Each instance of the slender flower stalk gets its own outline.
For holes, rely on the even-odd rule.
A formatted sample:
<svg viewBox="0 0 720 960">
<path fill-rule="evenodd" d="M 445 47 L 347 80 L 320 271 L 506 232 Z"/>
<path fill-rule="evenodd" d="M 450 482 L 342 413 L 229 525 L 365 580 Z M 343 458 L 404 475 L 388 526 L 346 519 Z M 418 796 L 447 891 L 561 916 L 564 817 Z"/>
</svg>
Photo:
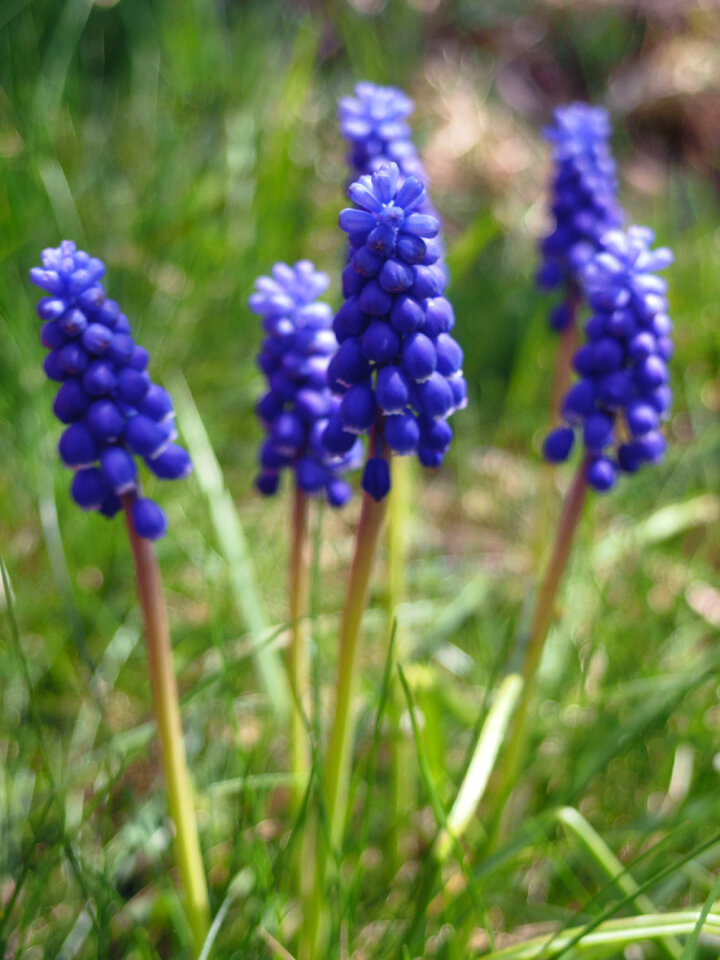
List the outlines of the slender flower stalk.
<svg viewBox="0 0 720 960">
<path fill-rule="evenodd" d="M 296 813 L 300 808 L 306 788 L 310 767 L 310 754 L 307 732 L 307 720 L 309 705 L 310 682 L 307 643 L 309 604 L 309 552 L 307 539 L 308 517 L 308 496 L 296 484 L 292 501 L 291 536 L 288 591 L 291 628 L 290 645 L 288 651 L 288 672 L 294 684 L 294 706 L 291 723 L 291 768 L 294 775 L 293 804 Z"/>
<path fill-rule="evenodd" d="M 316 848 L 315 876 L 312 897 L 307 906 L 301 938 L 299 960 L 311 960 L 321 954 L 328 921 L 325 886 L 330 848 L 337 849 L 342 842 L 347 807 L 350 765 L 354 725 L 353 705 L 358 643 L 362 619 L 366 604 L 372 565 L 384 519 L 387 500 L 383 498 L 378 500 L 365 491 L 362 498 L 361 512 L 355 536 L 353 556 L 339 631 L 334 713 L 326 754 L 323 781 L 323 795 L 327 832 Z M 387 450 L 382 450 L 381 455 L 387 456 Z"/>
<path fill-rule="evenodd" d="M 395 630 L 395 638 L 391 654 L 396 662 L 402 662 L 407 653 L 408 636 L 398 610 L 406 595 L 406 575 L 408 551 L 408 528 L 413 500 L 413 476 L 412 461 L 405 457 L 394 457 L 391 462 L 392 483 L 389 498 L 386 541 L 388 574 L 387 583 L 387 619 L 389 630 Z M 406 703 L 400 682 L 397 678 L 392 687 L 388 710 L 393 730 L 391 749 L 392 806 L 393 812 L 389 850 L 390 856 L 395 858 L 396 868 L 401 864 L 400 831 L 407 812 L 413 808 L 413 798 L 416 792 L 415 757 L 412 741 L 403 731 L 401 719 L 406 708 Z"/>
<path fill-rule="evenodd" d="M 501 785 L 497 795 L 500 810 L 504 805 L 515 783 L 525 756 L 528 712 L 535 688 L 535 682 L 546 640 L 553 621 L 558 590 L 569 559 L 573 541 L 582 513 L 588 487 L 586 476 L 587 464 L 585 460 L 578 467 L 566 495 L 550 557 L 535 601 L 522 663 L 521 673 L 523 684 L 518 705 L 513 715 L 502 765 Z"/>
<path fill-rule="evenodd" d="M 174 843 L 179 870 L 185 895 L 188 920 L 192 931 L 196 954 L 200 953 L 210 925 L 210 914 L 207 886 L 200 848 L 193 797 L 183 742 L 177 685 L 173 668 L 167 616 L 160 571 L 153 548 L 149 540 L 138 535 L 132 516 L 132 496 L 124 494 L 122 501 L 134 562 L 138 595 L 143 618 L 148 658 L 148 670 L 162 751 L 169 808 L 175 829 Z"/>
<path fill-rule="evenodd" d="M 335 711 L 325 760 L 325 801 L 331 841 L 336 846 L 341 842 L 346 812 L 353 725 L 353 697 L 357 655 L 357 643 L 366 603 L 373 560 L 385 512 L 385 500 L 378 501 L 364 492 L 358 526 L 356 531 L 354 552 L 339 631 L 337 671 L 335 689 Z"/>
</svg>

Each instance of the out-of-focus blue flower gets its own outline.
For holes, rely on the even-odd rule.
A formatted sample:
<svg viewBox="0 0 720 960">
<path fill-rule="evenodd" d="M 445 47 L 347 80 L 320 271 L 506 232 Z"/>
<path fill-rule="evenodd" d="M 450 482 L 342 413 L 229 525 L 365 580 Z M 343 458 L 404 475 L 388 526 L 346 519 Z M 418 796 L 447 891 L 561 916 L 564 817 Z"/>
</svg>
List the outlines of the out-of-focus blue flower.
<svg viewBox="0 0 720 960">
<path fill-rule="evenodd" d="M 359 466 L 362 451 L 360 443 L 353 438 L 341 455 L 331 460 L 320 440 L 331 416 L 336 413 L 340 402 L 328 388 L 327 366 L 337 349 L 337 341 L 332 329 L 332 311 L 328 305 L 315 299 L 328 288 L 328 275 L 316 271 L 312 263 L 303 259 L 292 267 L 278 262 L 272 269 L 272 276 L 259 278 L 248 301 L 249 308 L 261 318 L 266 335 L 256 362 L 267 379 L 268 390 L 256 404 L 256 413 L 267 435 L 258 450 L 260 471 L 256 479 L 256 488 L 265 495 L 273 495 L 278 487 L 281 471 L 288 467 L 294 471 L 297 485 L 305 494 L 316 495 L 324 493 L 331 506 L 340 507 L 351 497 L 351 487 L 339 476 L 343 471 Z"/>
<path fill-rule="evenodd" d="M 395 162 L 404 176 L 412 174 L 424 179 L 425 175 L 416 149 L 411 138 L 411 130 L 407 120 L 414 108 L 413 102 L 399 88 L 378 86 L 367 81 L 356 84 L 354 96 L 340 98 L 338 102 L 338 121 L 341 134 L 351 146 L 347 160 L 355 175 L 370 173 L 386 162 Z"/>
<path fill-rule="evenodd" d="M 550 462 L 562 462 L 570 455 L 575 431 L 581 430 L 588 461 L 587 478 L 591 487 L 603 492 L 614 485 L 618 471 L 633 472 L 642 464 L 660 462 L 667 446 L 659 427 L 662 421 L 668 419 L 672 397 L 668 382 L 668 364 L 673 352 L 671 319 L 667 316 L 666 281 L 655 273 L 672 264 L 672 252 L 666 248 L 650 249 L 654 233 L 646 228 L 631 226 L 625 231 L 610 231 L 601 238 L 601 249 L 586 262 L 581 278 L 583 293 L 593 313 L 585 324 L 586 342 L 574 353 L 573 366 L 580 379 L 571 386 L 563 401 L 561 412 L 565 425 L 551 432 L 545 440 L 544 455 Z"/>
<path fill-rule="evenodd" d="M 402 180 L 398 166 L 391 162 L 352 183 L 347 193 L 357 207 L 341 210 L 338 225 L 348 235 L 351 252 L 350 261 L 343 274 L 344 301 L 332 325 L 340 345 L 327 370 L 331 387 L 342 399 L 323 433 L 323 443 L 330 454 L 341 457 L 357 435 L 370 432 L 374 446 L 363 475 L 363 488 L 379 501 L 389 490 L 389 473 L 379 464 L 385 444 L 398 455 L 416 453 L 423 466 L 439 467 L 453 434 L 445 419 L 454 411 L 466 406 L 466 383 L 462 375 L 462 350 L 449 333 L 455 323 L 451 304 L 442 296 L 447 278 L 440 264 L 437 237 L 440 222 L 432 215 L 420 212 L 426 193 L 423 183 L 412 175 Z"/>
<path fill-rule="evenodd" d="M 554 227 L 541 244 L 542 261 L 536 280 L 542 289 L 551 290 L 563 285 L 567 300 L 553 308 L 549 315 L 550 326 L 561 331 L 572 321 L 573 311 L 570 302 L 576 297 L 580 273 L 585 263 L 598 250 L 600 238 L 609 230 L 619 227 L 624 219 L 617 197 L 616 167 L 608 144 L 610 126 L 607 112 L 601 108 L 593 108 L 580 102 L 555 109 L 552 124 L 544 129 L 544 136 L 552 144 L 554 169 L 551 204 Z"/>
<path fill-rule="evenodd" d="M 37 315 L 44 321 L 39 338 L 49 351 L 43 365 L 48 378 L 61 383 L 53 405 L 54 413 L 66 427 L 59 441 L 59 453 L 65 465 L 75 470 L 70 492 L 76 503 L 84 509 L 95 509 L 109 518 L 121 509 L 120 495 L 132 494 L 131 516 L 138 536 L 154 540 L 164 535 L 166 523 L 162 509 L 141 494 L 135 458 L 141 457 L 150 471 L 163 480 L 185 477 L 193 468 L 187 452 L 177 444 L 172 401 L 164 389 L 152 383 L 147 373 L 148 353 L 131 339 L 129 322 L 115 301 L 108 299 L 100 280 L 106 271 L 103 262 L 78 249 L 71 241 L 63 241 L 59 247 L 42 251 L 42 266 L 30 270 L 30 281 L 50 294 L 37 302 Z"/>
</svg>

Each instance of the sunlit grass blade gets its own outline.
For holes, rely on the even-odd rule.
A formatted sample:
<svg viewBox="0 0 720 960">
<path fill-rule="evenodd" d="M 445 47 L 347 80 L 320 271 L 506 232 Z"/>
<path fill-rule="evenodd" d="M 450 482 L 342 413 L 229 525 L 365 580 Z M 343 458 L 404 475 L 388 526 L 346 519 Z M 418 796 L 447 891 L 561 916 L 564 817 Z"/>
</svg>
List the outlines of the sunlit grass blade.
<svg viewBox="0 0 720 960">
<path fill-rule="evenodd" d="M 484 960 L 543 960 L 560 956 L 559 951 L 564 951 L 571 946 L 576 953 L 590 952 L 594 957 L 617 956 L 617 948 L 650 940 L 658 940 L 674 935 L 691 934 L 696 928 L 702 913 L 698 909 L 664 914 L 652 914 L 603 922 L 593 931 L 583 935 L 583 928 L 570 928 L 555 937 L 549 946 L 547 936 L 540 936 L 486 955 Z M 707 913 L 703 925 L 704 933 L 720 936 L 720 915 Z"/>
<path fill-rule="evenodd" d="M 194 466 L 199 485 L 206 497 L 214 530 L 229 567 L 234 600 L 253 637 L 255 644 L 253 655 L 258 675 L 264 691 L 279 717 L 286 718 L 291 704 L 287 678 L 277 651 L 262 643 L 269 626 L 257 586 L 255 571 L 244 531 L 205 428 L 188 386 L 180 373 L 173 375 L 171 387 L 179 420 Z"/>
<path fill-rule="evenodd" d="M 453 838 L 458 839 L 468 825 L 483 795 L 493 769 L 511 717 L 517 703 L 523 684 L 522 677 L 516 673 L 505 678 L 500 686 L 480 732 L 470 765 L 447 818 L 447 825 L 437 838 L 435 852 L 439 859 L 445 859 L 452 849 Z"/>
<path fill-rule="evenodd" d="M 616 884 L 618 888 L 625 896 L 633 898 L 632 903 L 640 912 L 651 914 L 656 912 L 656 907 L 649 896 L 638 892 L 638 885 L 632 876 L 586 819 L 573 807 L 563 807 L 557 811 L 558 819 L 579 842 L 605 876 Z M 677 959 L 681 952 L 681 945 L 674 939 L 663 939 L 658 943 L 658 947 L 666 957 Z"/>
<path fill-rule="evenodd" d="M 478 921 L 485 916 L 485 907 L 480 889 L 476 879 L 469 867 L 456 836 L 448 827 L 448 817 L 432 775 L 420 732 L 411 690 L 401 665 L 397 664 L 397 669 L 407 704 L 415 743 L 419 771 L 439 830 L 446 835 L 460 866 Z M 435 870 L 431 865 L 428 876 L 431 880 L 435 875 Z"/>
</svg>

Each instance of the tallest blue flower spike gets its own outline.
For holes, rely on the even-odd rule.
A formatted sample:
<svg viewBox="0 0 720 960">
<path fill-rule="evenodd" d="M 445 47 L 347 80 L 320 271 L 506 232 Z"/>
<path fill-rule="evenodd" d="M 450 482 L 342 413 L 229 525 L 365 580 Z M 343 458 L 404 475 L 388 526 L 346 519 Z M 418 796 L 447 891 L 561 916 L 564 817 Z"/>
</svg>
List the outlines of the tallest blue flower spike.
<svg viewBox="0 0 720 960">
<path fill-rule="evenodd" d="M 48 378 L 60 383 L 52 411 L 66 427 L 59 441 L 59 452 L 64 464 L 75 471 L 70 493 L 78 505 L 112 518 L 121 508 L 121 495 L 132 498 L 131 517 L 138 536 L 154 540 L 164 535 L 166 524 L 164 513 L 154 501 L 141 495 L 134 456 L 141 457 L 149 470 L 161 479 L 178 479 L 187 475 L 192 467 L 187 451 L 173 442 L 176 437 L 172 400 L 164 389 L 152 383 L 146 371 L 149 354 L 132 340 L 129 323 L 115 301 L 108 299 L 100 282 L 106 270 L 102 261 L 76 249 L 72 241 L 63 241 L 59 247 L 42 251 L 42 267 L 30 269 L 30 282 L 49 293 L 37 303 L 37 314 L 44 322 L 40 334 L 41 343 L 49 350 L 43 365 Z"/>
<path fill-rule="evenodd" d="M 390 484 L 388 465 L 382 454 L 385 446 L 398 455 L 416 454 L 425 467 L 439 467 L 453 435 L 446 421 L 451 413 L 466 406 L 466 383 L 462 375 L 462 350 L 450 334 L 454 321 L 452 307 L 443 295 L 446 279 L 433 241 L 439 230 L 438 218 L 420 211 L 426 196 L 424 184 L 412 175 L 401 182 L 399 167 L 392 162 L 352 183 L 347 193 L 357 207 L 341 210 L 338 226 L 347 233 L 351 250 L 350 262 L 343 274 L 344 303 L 335 316 L 333 327 L 340 346 L 327 369 L 331 388 L 343 397 L 338 410 L 331 416 L 322 438 L 328 453 L 339 457 L 352 446 L 356 435 L 370 432 L 374 446 L 363 473 L 363 488 L 378 501 L 388 493 Z"/>
<path fill-rule="evenodd" d="M 411 137 L 411 129 L 407 121 L 414 109 L 413 102 L 399 88 L 379 86 L 368 81 L 356 84 L 354 96 L 340 98 L 338 102 L 338 119 L 340 132 L 350 145 L 348 162 L 357 175 L 371 173 L 384 163 L 396 162 L 402 176 L 414 175 L 425 181 L 425 172 Z"/>
<path fill-rule="evenodd" d="M 356 84 L 354 96 L 340 98 L 338 102 L 338 121 L 341 134 L 349 144 L 348 163 L 352 171 L 352 178 L 371 173 L 388 163 L 397 163 L 401 182 L 405 177 L 414 176 L 428 186 L 428 176 L 412 139 L 412 131 L 407 121 L 414 109 L 413 101 L 398 88 L 380 86 L 366 81 Z M 427 193 L 419 210 L 440 219 Z M 438 261 L 443 258 L 444 252 L 439 240 L 435 240 L 429 245 L 438 255 Z"/>
</svg>

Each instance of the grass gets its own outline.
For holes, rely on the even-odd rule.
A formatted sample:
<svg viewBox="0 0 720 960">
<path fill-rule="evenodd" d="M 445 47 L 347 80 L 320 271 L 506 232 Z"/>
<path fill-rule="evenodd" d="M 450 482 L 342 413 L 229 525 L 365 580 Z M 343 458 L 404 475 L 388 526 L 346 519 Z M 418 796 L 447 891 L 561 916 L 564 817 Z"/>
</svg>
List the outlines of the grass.
<svg viewBox="0 0 720 960">
<path fill-rule="evenodd" d="M 187 441 L 200 443 L 205 471 L 156 492 L 168 513 L 171 533 L 159 545 L 215 922 L 213 956 L 224 959 L 277 957 L 276 941 L 292 952 L 299 918 L 290 865 L 303 826 L 287 819 L 287 742 L 257 672 L 260 623 L 269 648 L 282 642 L 285 624 L 286 497 L 261 502 L 251 491 L 257 429 L 251 411 L 260 382 L 251 360 L 261 334 L 243 304 L 256 276 L 276 260 L 308 256 L 333 276 L 332 299 L 337 303 L 340 245 L 335 220 L 346 170 L 333 119 L 335 97 L 363 77 L 406 85 L 419 102 L 416 126 L 436 177 L 435 199 L 446 220 L 454 302 L 472 396 L 446 470 L 415 480 L 401 669 L 412 710 L 403 729 L 415 757 L 418 806 L 397 824 L 386 740 L 388 629 L 382 614 L 386 559 L 378 565 L 361 658 L 353 820 L 331 901 L 335 956 L 463 959 L 509 949 L 503 956 L 623 957 L 632 915 L 648 957 L 650 939 L 677 935 L 688 959 L 717 957 L 718 781 L 719 471 L 717 201 L 703 170 L 675 161 L 663 166 L 663 190 L 637 188 L 637 127 L 616 117 L 624 204 L 676 251 L 670 280 L 677 349 L 673 370 L 676 405 L 667 464 L 634 477 L 588 508 L 561 595 L 563 620 L 551 634 L 533 713 L 529 758 L 511 811 L 514 828 L 490 851 L 485 830 L 495 783 L 442 865 L 429 854 L 455 800 L 500 679 L 518 665 L 520 632 L 566 474 L 549 484 L 539 458 L 554 350 L 532 282 L 536 212 L 542 205 L 544 151 L 535 120 L 503 103 L 499 53 L 515 15 L 545 31 L 537 56 L 552 56 L 562 76 L 556 99 L 586 93 L 601 100 L 609 75 L 637 59 L 654 24 L 640 18 L 628 41 L 622 9 L 582 13 L 514 5 L 448 3 L 433 13 L 393 0 L 378 17 L 364 17 L 349 5 L 120 0 L 118 4 L 8 0 L 0 6 L 0 458 L 0 540 L 5 570 L 0 691 L 0 945 L 13 958 L 190 957 L 191 939 L 178 897 L 127 545 L 120 524 L 81 514 L 68 500 L 68 474 L 59 466 L 27 272 L 41 248 L 69 235 L 108 262 L 108 291 L 127 311 L 159 381 L 173 387 Z M 314 666 L 320 705 L 333 678 L 337 622 L 357 503 L 339 515 L 324 511 L 315 557 Z M 483 135 L 449 161 L 435 135 L 448 104 L 503 127 L 511 148 L 532 158 L 519 175 L 502 174 Z M 556 816 L 564 806 L 578 810 L 633 882 L 616 882 Z M 383 856 L 389 836 L 399 840 L 403 862 Z"/>
</svg>

